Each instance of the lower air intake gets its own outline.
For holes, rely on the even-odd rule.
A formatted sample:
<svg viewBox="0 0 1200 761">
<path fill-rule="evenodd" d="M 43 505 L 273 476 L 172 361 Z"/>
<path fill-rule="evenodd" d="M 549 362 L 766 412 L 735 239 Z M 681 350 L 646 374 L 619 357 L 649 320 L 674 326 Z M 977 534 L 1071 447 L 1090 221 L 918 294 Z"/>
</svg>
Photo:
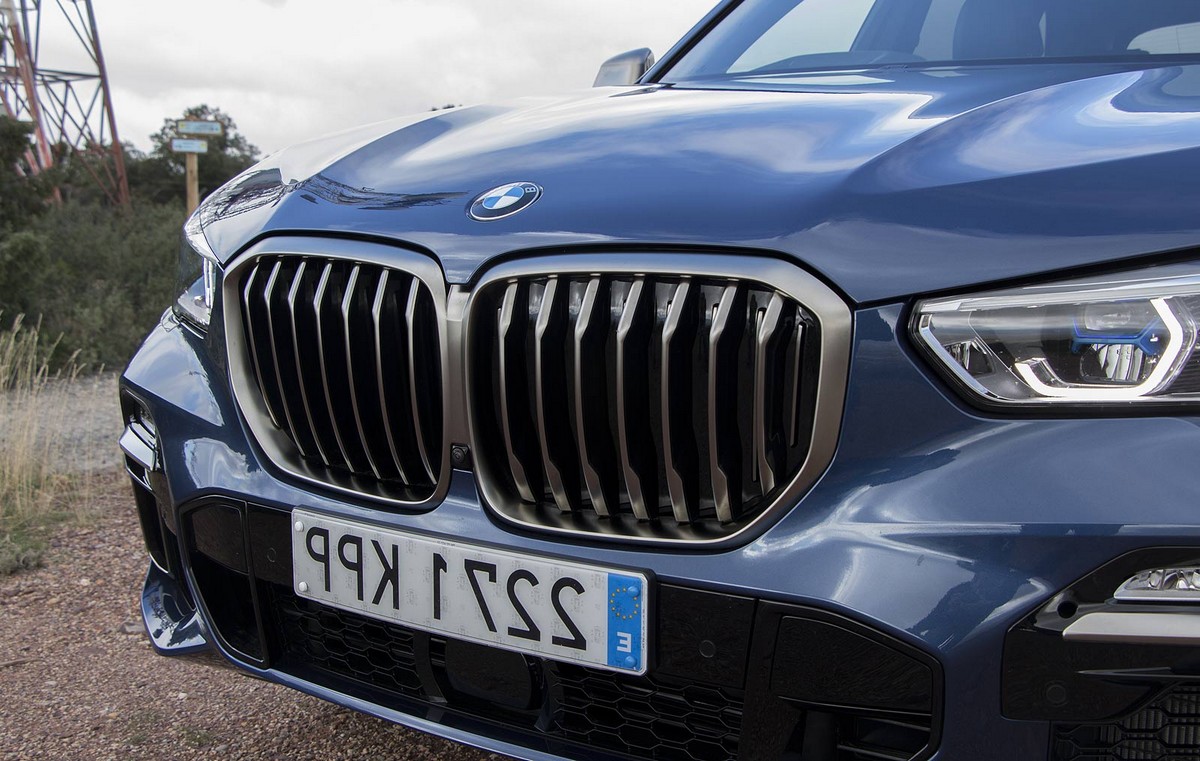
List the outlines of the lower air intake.
<svg viewBox="0 0 1200 761">
<path fill-rule="evenodd" d="M 272 626 L 277 650 L 277 667 L 323 683 L 330 677 L 368 688 L 377 701 L 398 697 L 427 703 L 432 700 L 442 709 L 480 716 L 531 731 L 546 741 L 579 744 L 566 756 L 579 754 L 578 747 L 618 753 L 624 757 L 657 761 L 727 761 L 737 756 L 743 713 L 742 692 L 673 680 L 621 675 L 595 669 L 534 659 L 537 685 L 523 707 L 484 701 L 455 691 L 453 675 L 446 669 L 445 654 L 450 643 L 403 627 L 332 609 L 295 597 L 286 587 L 273 586 L 269 593 Z M 421 669 L 433 675 L 441 693 L 435 700 L 422 688 Z M 338 688 L 358 692 L 342 683 Z"/>
<path fill-rule="evenodd" d="M 1052 756 L 1053 761 L 1166 761 L 1200 758 L 1200 686 L 1181 686 L 1168 691 L 1137 712 L 1118 720 L 1105 724 L 1060 725 L 1056 728 Z"/>
</svg>

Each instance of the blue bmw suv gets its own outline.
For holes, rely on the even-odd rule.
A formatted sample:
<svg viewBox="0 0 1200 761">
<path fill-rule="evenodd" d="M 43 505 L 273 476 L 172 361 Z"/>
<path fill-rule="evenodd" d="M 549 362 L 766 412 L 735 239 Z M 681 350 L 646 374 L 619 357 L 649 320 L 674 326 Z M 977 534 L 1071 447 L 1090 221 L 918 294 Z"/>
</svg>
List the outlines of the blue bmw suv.
<svg viewBox="0 0 1200 761">
<path fill-rule="evenodd" d="M 440 736 L 522 758 L 856 761 L 1091 761 L 1200 759 L 1200 56 L 1200 2 L 1175 0 L 727 0 L 655 66 L 646 50 L 612 59 L 586 94 L 421 114 L 301 145 L 268 158 L 207 199 L 183 230 L 178 298 L 123 374 L 123 444 L 150 557 L 141 606 L 156 650 L 165 656 L 220 658 L 253 675 Z"/>
</svg>

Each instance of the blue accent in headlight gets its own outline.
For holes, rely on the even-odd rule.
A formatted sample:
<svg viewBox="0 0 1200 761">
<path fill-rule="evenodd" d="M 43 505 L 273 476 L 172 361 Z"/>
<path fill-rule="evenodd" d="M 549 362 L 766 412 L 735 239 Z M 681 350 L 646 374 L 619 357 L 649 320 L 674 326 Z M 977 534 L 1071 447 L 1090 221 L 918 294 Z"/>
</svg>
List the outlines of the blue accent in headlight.
<svg viewBox="0 0 1200 761">
<path fill-rule="evenodd" d="M 1161 320 L 1157 320 L 1136 334 L 1130 333 L 1111 332 L 1088 330 L 1077 319 L 1073 321 L 1074 333 L 1072 345 L 1072 352 L 1077 354 L 1095 345 L 1131 345 L 1140 349 L 1148 356 L 1159 356 L 1165 348 L 1167 342 L 1163 340 L 1166 329 Z"/>
</svg>

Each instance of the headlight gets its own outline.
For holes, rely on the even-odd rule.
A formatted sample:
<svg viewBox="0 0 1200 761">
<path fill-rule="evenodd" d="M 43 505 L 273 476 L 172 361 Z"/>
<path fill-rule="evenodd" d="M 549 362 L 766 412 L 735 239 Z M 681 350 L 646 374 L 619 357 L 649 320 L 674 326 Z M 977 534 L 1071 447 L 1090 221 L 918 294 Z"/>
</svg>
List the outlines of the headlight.
<svg viewBox="0 0 1200 761">
<path fill-rule="evenodd" d="M 1200 272 L 1195 265 L 1168 265 L 1118 276 L 1073 280 L 1049 285 L 991 292 L 967 297 L 926 301 L 917 305 L 912 328 L 918 343 L 951 378 L 979 400 L 996 404 L 1093 406 L 1200 402 L 1200 356 L 1197 352 L 1197 329 L 1200 324 Z"/>
<path fill-rule="evenodd" d="M 207 242 L 201 228 L 198 215 L 193 215 L 185 225 L 181 239 L 177 291 L 179 295 L 175 304 L 176 313 L 200 328 L 208 329 L 219 279 L 219 261 Z"/>
</svg>

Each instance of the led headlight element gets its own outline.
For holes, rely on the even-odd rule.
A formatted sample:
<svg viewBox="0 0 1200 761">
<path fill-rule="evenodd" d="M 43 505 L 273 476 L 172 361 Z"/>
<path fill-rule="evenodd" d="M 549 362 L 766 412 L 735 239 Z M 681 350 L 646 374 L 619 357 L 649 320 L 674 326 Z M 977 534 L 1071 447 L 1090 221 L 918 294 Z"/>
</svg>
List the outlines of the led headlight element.
<svg viewBox="0 0 1200 761">
<path fill-rule="evenodd" d="M 198 215 L 194 214 L 186 223 L 182 234 L 177 285 L 178 297 L 175 306 L 176 313 L 200 328 L 208 328 L 219 278 L 219 262 L 203 234 Z"/>
<path fill-rule="evenodd" d="M 1071 404 L 1082 405 L 1200 401 L 1200 356 L 1197 351 L 1200 316 L 1200 266 L 1172 265 L 1114 277 L 1081 279 L 1048 285 L 921 302 L 916 309 L 913 328 L 917 341 L 956 382 L 983 401 L 1001 404 Z"/>
</svg>

